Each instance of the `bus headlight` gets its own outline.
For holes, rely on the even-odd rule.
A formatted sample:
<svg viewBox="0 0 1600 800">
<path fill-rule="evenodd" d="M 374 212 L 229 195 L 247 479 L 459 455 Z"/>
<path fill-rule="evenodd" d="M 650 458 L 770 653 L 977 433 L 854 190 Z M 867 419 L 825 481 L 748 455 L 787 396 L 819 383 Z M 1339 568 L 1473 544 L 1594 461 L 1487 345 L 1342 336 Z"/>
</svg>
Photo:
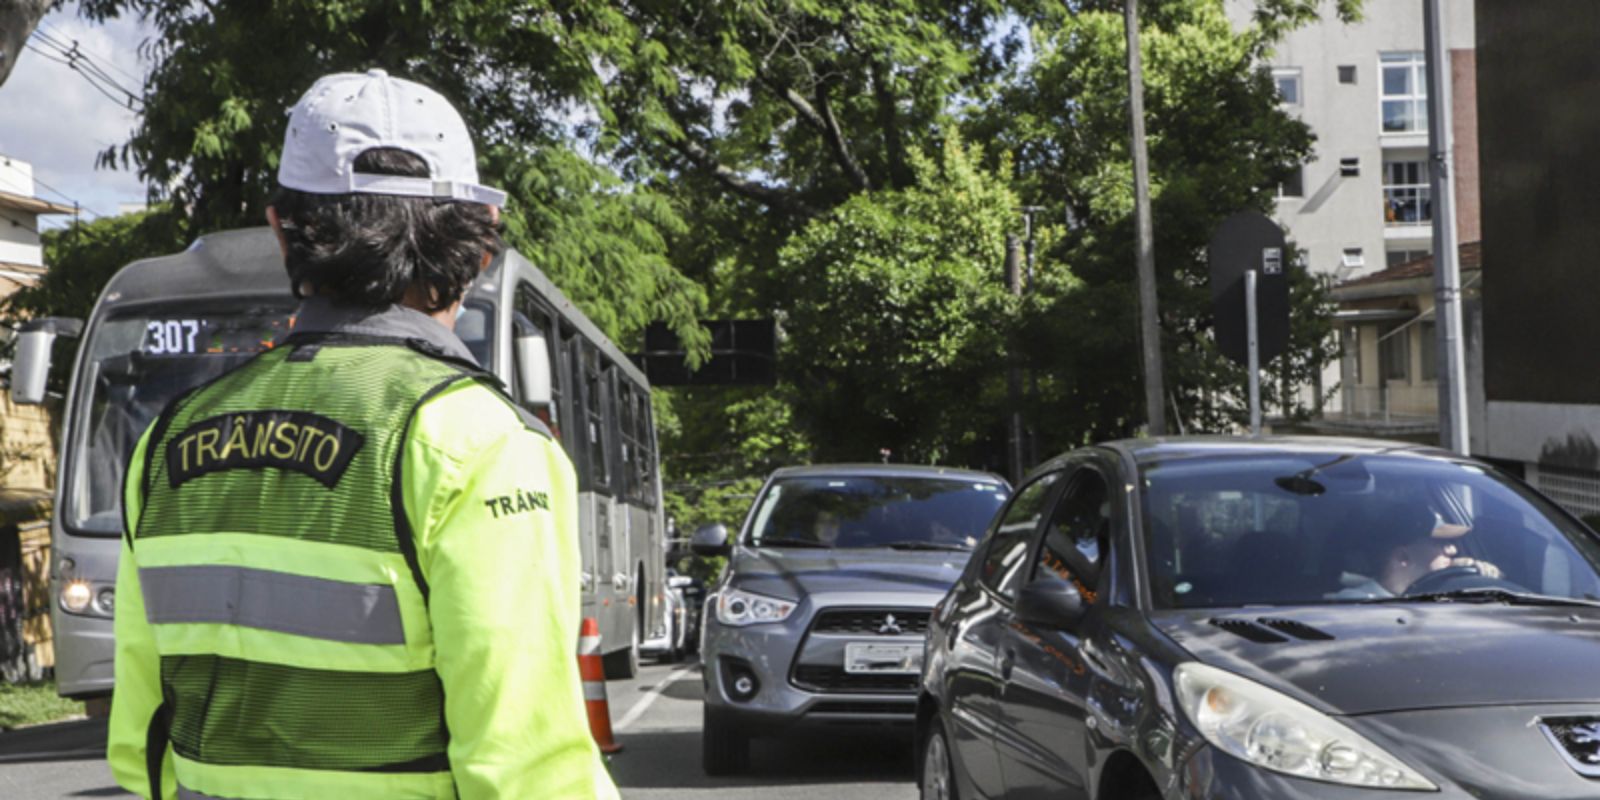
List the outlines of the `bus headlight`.
<svg viewBox="0 0 1600 800">
<path fill-rule="evenodd" d="M 88 582 L 81 580 L 73 580 L 66 583 L 61 590 L 60 601 L 63 609 L 72 613 L 81 614 L 88 610 L 92 597 L 92 591 Z"/>
</svg>

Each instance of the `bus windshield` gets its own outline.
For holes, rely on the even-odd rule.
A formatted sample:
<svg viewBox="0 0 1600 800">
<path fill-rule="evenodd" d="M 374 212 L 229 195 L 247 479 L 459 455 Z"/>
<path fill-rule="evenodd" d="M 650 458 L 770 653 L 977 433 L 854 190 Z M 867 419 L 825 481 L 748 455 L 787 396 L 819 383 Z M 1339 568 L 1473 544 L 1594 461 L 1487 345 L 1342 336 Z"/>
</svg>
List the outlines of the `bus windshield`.
<svg viewBox="0 0 1600 800">
<path fill-rule="evenodd" d="M 121 497 L 124 469 L 139 438 L 167 403 L 189 388 L 215 378 L 272 346 L 275 339 L 292 327 L 291 307 L 260 304 L 225 308 L 202 309 L 189 305 L 146 308 L 102 320 L 84 346 L 90 349 L 78 375 L 72 464 L 63 504 L 65 529 L 77 534 L 114 536 L 121 535 Z"/>
</svg>

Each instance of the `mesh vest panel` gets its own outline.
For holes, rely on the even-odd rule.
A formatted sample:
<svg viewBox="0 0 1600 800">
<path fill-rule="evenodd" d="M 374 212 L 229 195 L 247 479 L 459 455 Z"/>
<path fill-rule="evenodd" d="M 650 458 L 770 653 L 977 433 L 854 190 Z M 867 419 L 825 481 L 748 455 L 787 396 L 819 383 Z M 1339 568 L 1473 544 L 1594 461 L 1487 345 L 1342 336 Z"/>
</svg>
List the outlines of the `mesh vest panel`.
<svg viewBox="0 0 1600 800">
<path fill-rule="evenodd" d="M 149 445 L 144 502 L 133 544 L 136 559 L 140 538 L 229 534 L 319 542 L 372 553 L 373 558 L 391 559 L 400 548 L 394 502 L 395 470 L 407 422 L 419 403 L 433 390 L 463 378 L 463 369 L 395 345 L 324 343 L 309 360 L 291 358 L 292 348 L 271 350 L 176 403 L 163 417 L 164 424 Z M 302 668 L 270 663 L 271 653 L 232 659 L 205 653 L 161 653 L 161 673 L 174 750 L 187 759 L 219 766 L 242 765 L 366 771 L 434 771 L 447 769 L 442 689 L 434 672 L 367 673 Z M 187 476 L 175 487 L 170 480 L 178 465 L 168 464 L 169 444 L 215 419 L 266 411 L 312 413 L 359 433 L 363 441 L 331 487 L 314 475 L 275 466 L 237 467 Z M 321 640 L 326 648 L 361 648 L 375 645 Z M 431 641 L 406 642 L 406 648 L 431 648 Z"/>
</svg>

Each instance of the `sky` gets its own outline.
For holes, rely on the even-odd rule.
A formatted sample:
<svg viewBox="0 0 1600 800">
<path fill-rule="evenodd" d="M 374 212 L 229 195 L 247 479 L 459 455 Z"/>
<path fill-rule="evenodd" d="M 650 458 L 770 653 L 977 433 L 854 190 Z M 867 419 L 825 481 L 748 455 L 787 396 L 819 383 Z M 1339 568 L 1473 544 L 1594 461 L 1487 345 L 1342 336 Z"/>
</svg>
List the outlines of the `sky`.
<svg viewBox="0 0 1600 800">
<path fill-rule="evenodd" d="M 125 87 L 137 92 L 149 67 L 137 54 L 139 43 L 149 36 L 152 29 L 136 20 L 118 20 L 101 26 L 79 18 L 77 4 L 70 1 L 46 17 L 4 85 L 0 87 L 0 155 L 30 163 L 34 170 L 36 196 L 69 205 L 76 201 L 95 215 L 114 216 L 122 203 L 144 203 L 145 187 L 132 170 L 95 169 L 96 155 L 108 146 L 126 143 L 137 120 L 134 112 L 103 94 L 78 72 L 41 54 L 36 48 L 55 54 L 40 37 L 46 35 L 70 48 L 75 39 L 81 52 Z M 42 217 L 40 227 L 59 227 L 71 222 L 71 217 Z"/>
</svg>

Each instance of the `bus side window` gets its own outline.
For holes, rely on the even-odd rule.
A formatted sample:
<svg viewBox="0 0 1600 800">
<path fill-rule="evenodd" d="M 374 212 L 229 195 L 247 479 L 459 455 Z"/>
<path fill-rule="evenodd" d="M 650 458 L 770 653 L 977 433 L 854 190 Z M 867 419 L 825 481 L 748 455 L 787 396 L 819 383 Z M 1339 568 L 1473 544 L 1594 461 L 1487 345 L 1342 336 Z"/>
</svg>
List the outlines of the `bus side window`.
<svg viewBox="0 0 1600 800">
<path fill-rule="evenodd" d="M 652 420 L 652 412 L 649 392 L 640 390 L 634 395 L 638 404 L 635 418 L 638 452 L 636 463 L 638 477 L 637 481 L 640 504 L 646 508 L 654 508 L 656 502 L 654 469 L 656 464 L 655 441 Z"/>
<path fill-rule="evenodd" d="M 597 349 L 585 341 L 582 347 L 584 383 L 584 399 L 587 452 L 586 465 L 591 488 L 596 491 L 609 494 L 612 482 L 607 451 L 608 385 L 609 371 Z"/>
<path fill-rule="evenodd" d="M 581 337 L 573 330 L 563 326 L 561 337 L 563 365 L 562 374 L 568 378 L 568 385 L 572 387 L 569 397 L 566 417 L 569 421 L 569 430 L 563 441 L 577 471 L 580 490 L 589 491 L 592 485 L 587 425 L 588 420 L 584 373 L 584 361 Z"/>
<path fill-rule="evenodd" d="M 620 443 L 618 472 L 619 482 L 619 496 L 631 502 L 637 498 L 637 474 L 635 464 L 639 454 L 634 423 L 636 410 L 635 396 L 631 384 L 616 370 L 611 370 L 615 379 L 617 420 L 620 435 L 618 439 Z"/>
</svg>

